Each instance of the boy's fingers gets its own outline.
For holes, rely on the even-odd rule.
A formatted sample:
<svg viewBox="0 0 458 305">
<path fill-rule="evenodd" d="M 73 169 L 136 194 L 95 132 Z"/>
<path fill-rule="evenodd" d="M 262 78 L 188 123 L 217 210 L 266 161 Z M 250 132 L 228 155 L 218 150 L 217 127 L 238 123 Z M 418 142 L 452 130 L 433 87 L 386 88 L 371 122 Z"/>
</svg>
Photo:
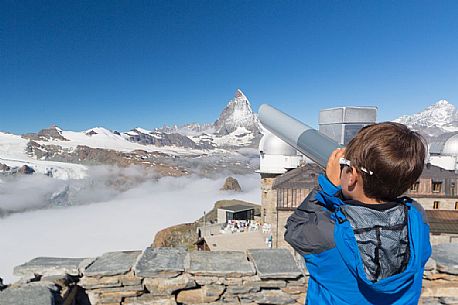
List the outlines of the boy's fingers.
<svg viewBox="0 0 458 305">
<path fill-rule="evenodd" d="M 336 154 L 336 158 L 340 158 L 344 156 L 345 152 L 345 148 L 342 148 L 338 149 L 338 150 Z"/>
<path fill-rule="evenodd" d="M 332 159 L 336 159 L 342 157 L 344 155 L 345 149 L 341 148 L 338 148 L 336 149 L 332 152 L 331 157 Z"/>
<path fill-rule="evenodd" d="M 338 148 L 334 150 L 331 155 L 332 158 L 336 158 L 340 151 L 340 149 Z"/>
</svg>

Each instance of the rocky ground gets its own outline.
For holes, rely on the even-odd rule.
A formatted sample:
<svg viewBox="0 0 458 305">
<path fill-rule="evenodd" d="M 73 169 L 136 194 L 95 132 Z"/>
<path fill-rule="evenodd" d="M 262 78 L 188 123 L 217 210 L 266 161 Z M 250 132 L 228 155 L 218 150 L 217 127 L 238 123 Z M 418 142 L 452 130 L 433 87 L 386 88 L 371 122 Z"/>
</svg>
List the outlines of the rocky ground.
<svg viewBox="0 0 458 305">
<path fill-rule="evenodd" d="M 190 251 L 196 249 L 194 244 L 198 238 L 197 229 L 199 225 L 196 221 L 195 223 L 189 223 L 181 224 L 166 228 L 160 231 L 155 235 L 152 247 L 181 247 L 185 248 Z"/>
</svg>

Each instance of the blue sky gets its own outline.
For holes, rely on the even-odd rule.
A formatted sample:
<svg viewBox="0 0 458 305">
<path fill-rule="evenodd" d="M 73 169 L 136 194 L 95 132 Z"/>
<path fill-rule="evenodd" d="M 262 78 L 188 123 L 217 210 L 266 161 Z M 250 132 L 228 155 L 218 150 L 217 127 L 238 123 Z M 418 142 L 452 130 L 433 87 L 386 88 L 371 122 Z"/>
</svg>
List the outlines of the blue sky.
<svg viewBox="0 0 458 305">
<path fill-rule="evenodd" d="M 98 125 L 115 130 L 127 130 L 139 126 L 151 129 L 165 124 L 214 121 L 238 87 L 249 97 L 255 110 L 263 103 L 269 103 L 312 125 L 316 125 L 319 109 L 343 105 L 373 105 L 379 107 L 379 120 L 391 120 L 403 114 L 414 113 L 444 97 L 454 104 L 458 101 L 458 1 L 219 1 L 26 1 L 0 0 L 0 103 L 2 115 L 0 130 L 18 133 L 35 131 L 55 123 L 67 130 L 84 130 Z"/>
</svg>

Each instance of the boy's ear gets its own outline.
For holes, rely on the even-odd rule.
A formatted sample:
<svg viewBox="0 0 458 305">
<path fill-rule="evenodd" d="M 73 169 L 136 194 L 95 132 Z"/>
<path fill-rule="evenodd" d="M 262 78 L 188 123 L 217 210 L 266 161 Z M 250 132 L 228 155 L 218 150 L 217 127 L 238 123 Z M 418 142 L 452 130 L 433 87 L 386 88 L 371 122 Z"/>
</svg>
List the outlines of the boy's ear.
<svg viewBox="0 0 458 305">
<path fill-rule="evenodd" d="M 359 177 L 358 178 L 358 173 L 356 169 L 354 167 L 350 167 L 349 169 L 348 167 L 348 186 L 351 187 L 355 185 Z"/>
</svg>

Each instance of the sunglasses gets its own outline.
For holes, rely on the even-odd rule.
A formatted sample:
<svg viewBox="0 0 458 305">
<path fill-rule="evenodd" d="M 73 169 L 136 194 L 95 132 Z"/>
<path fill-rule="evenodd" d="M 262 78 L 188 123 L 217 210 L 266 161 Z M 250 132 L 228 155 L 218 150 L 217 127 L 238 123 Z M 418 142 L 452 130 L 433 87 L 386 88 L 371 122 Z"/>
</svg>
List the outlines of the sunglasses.
<svg viewBox="0 0 458 305">
<path fill-rule="evenodd" d="M 339 159 L 339 161 L 341 172 L 345 166 L 351 167 L 351 161 L 348 160 L 342 157 L 342 158 Z M 370 174 L 368 175 L 372 175 L 375 174 L 371 171 L 366 169 L 367 168 L 362 167 L 358 168 L 365 173 Z"/>
</svg>

